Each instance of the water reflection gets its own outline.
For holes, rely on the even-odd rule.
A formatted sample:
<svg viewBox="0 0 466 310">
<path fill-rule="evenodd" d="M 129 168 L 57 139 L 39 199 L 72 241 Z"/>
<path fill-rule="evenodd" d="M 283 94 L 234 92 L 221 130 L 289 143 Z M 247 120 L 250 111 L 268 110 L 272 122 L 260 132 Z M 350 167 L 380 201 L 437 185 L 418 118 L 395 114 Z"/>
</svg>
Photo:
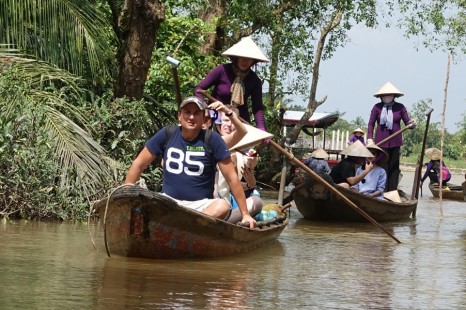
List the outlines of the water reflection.
<svg viewBox="0 0 466 310">
<path fill-rule="evenodd" d="M 279 278 L 274 267 L 276 260 L 283 256 L 283 249 L 278 241 L 263 251 L 261 255 L 253 255 L 246 257 L 235 257 L 212 260 L 149 260 L 129 258 L 113 257 L 106 261 L 103 274 L 102 287 L 99 293 L 99 304 L 101 308 L 106 309 L 115 307 L 125 309 L 132 307 L 148 309 L 171 309 L 175 308 L 192 309 L 248 309 L 255 292 L 255 284 L 260 276 L 254 269 L 258 266 L 267 267 L 261 270 L 273 279 Z M 280 295 L 275 291 L 274 296 Z M 269 291 L 273 292 L 272 286 Z"/>
<path fill-rule="evenodd" d="M 86 224 L 21 222 L 0 222 L 0 309 L 186 309 L 438 309 L 462 309 L 466 303 L 466 202 L 443 201 L 444 217 L 440 218 L 439 202 L 426 192 L 419 202 L 416 219 L 398 223 L 382 224 L 403 243 L 399 245 L 378 228 L 369 223 L 327 223 L 304 220 L 294 208 L 291 212 L 291 221 L 277 241 L 265 247 L 243 255 L 207 260 L 145 260 L 105 256 L 102 227 L 93 226 L 98 252 L 93 249 Z M 412 190 L 407 184 L 405 192 Z"/>
</svg>

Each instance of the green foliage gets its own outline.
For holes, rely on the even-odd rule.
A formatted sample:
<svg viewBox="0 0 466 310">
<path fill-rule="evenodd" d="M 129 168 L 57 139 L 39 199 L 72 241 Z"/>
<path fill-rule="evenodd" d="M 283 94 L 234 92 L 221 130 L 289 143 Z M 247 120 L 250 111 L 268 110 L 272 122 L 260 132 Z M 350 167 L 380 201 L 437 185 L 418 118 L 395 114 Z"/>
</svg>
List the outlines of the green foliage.
<svg viewBox="0 0 466 310">
<path fill-rule="evenodd" d="M 3 73 L 0 77 L 0 149 L 3 164 L 1 173 L 5 199 L 0 201 L 8 204 L 7 210 L 15 201 L 34 208 L 25 213 L 25 209 L 20 210 L 21 216 L 39 214 L 60 218 L 67 218 L 83 213 L 75 209 L 82 206 L 82 201 L 89 199 L 102 186 L 106 186 L 111 175 L 109 166 L 102 156 L 103 150 L 83 128 L 89 128 L 80 108 L 67 103 L 80 97 L 79 80 L 68 73 L 41 62 L 25 59 L 13 54 L 5 54 L 0 51 L 0 63 Z M 50 214 L 51 210 L 43 211 L 44 205 L 49 206 L 69 207 L 69 209 L 53 209 L 54 215 Z M 36 191 L 41 194 L 30 196 Z"/>
<path fill-rule="evenodd" d="M 464 146 L 466 145 L 466 112 L 462 114 L 463 118 L 460 122 L 456 123 L 457 127 L 458 125 L 459 130 L 457 134 L 458 134 L 460 143 L 461 144 Z"/>
<path fill-rule="evenodd" d="M 205 24 L 200 19 L 180 16 L 173 16 L 167 13 L 166 21 L 162 24 L 153 54 L 148 79 L 145 85 L 145 92 L 158 102 L 170 102 L 176 108 L 175 95 L 174 78 L 172 72 L 172 66 L 166 59 L 167 55 L 180 61 L 180 65 L 177 69 L 180 83 L 180 90 L 182 98 L 193 95 L 194 89 L 210 70 L 218 64 L 228 61 L 224 58 L 200 55 L 199 49 L 203 43 L 205 33 L 211 31 L 211 25 Z"/>
<path fill-rule="evenodd" d="M 408 0 L 403 1 L 399 1 L 399 9 L 403 16 L 400 20 L 401 25 L 406 27 L 407 36 L 423 37 L 423 45 L 434 51 L 441 50 L 448 51 L 454 54 L 462 54 L 466 53 L 466 5 L 464 1 L 450 0 L 414 1 Z"/>
<path fill-rule="evenodd" d="M 93 83 L 106 83 L 112 77 L 111 68 L 115 67 L 114 50 L 110 44 L 115 39 L 110 24 L 104 15 L 106 11 L 94 0 L 51 0 L 39 2 L 32 0 L 1 0 L 0 5 L 0 43 L 24 51 L 29 55 L 81 76 L 89 76 Z"/>
<path fill-rule="evenodd" d="M 177 123 L 176 115 L 177 111 L 172 104 L 160 104 L 150 100 L 142 100 L 136 101 L 125 98 L 119 98 L 111 100 L 111 93 L 93 99 L 91 103 L 82 102 L 94 130 L 95 138 L 106 151 L 109 157 L 115 160 L 115 165 L 117 176 L 115 186 L 122 183 L 129 167 L 137 154 L 143 149 L 145 141 L 161 128 L 169 124 Z M 149 188 L 156 190 L 160 188 L 161 182 L 161 170 L 153 164 L 143 175 Z"/>
</svg>

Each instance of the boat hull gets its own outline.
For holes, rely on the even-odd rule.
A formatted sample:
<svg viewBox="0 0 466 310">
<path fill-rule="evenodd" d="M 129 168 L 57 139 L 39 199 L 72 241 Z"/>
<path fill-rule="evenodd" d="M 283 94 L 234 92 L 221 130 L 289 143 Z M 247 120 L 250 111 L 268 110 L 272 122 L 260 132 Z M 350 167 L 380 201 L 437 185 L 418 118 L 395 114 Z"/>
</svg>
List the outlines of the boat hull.
<svg viewBox="0 0 466 310">
<path fill-rule="evenodd" d="M 181 207 L 171 199 L 163 195 L 135 186 L 126 186 L 115 191 L 111 196 L 108 203 L 106 199 L 97 203 L 96 208 L 101 220 L 104 224 L 104 231 L 107 247 L 110 254 L 129 257 L 166 259 L 171 258 L 192 258 L 215 257 L 236 254 L 252 250 L 276 239 L 288 223 L 288 219 L 253 229 L 225 222 L 196 211 Z"/>
<path fill-rule="evenodd" d="M 302 214 L 304 218 L 316 220 L 338 221 L 359 222 L 367 222 L 368 220 L 350 205 L 339 195 L 331 191 L 322 184 L 311 178 L 306 178 L 306 181 L 292 190 L 291 195 L 297 207 L 298 211 Z M 403 202 L 399 203 L 383 199 L 375 199 L 341 187 L 336 185 L 332 185 L 342 195 L 349 199 L 359 208 L 375 220 L 379 222 L 384 222 L 404 220 L 409 219 L 417 205 L 417 200 L 409 200 L 401 191 L 400 193 Z M 322 177 L 329 183 L 333 183 L 330 176 L 326 175 Z"/>
<path fill-rule="evenodd" d="M 448 183 L 447 185 L 449 189 L 449 190 L 442 189 L 442 199 L 446 199 L 462 201 L 466 201 L 466 183 L 462 186 L 452 184 Z M 432 194 L 435 198 L 439 198 L 440 192 L 439 187 L 431 184 L 429 184 L 429 188 Z"/>
</svg>

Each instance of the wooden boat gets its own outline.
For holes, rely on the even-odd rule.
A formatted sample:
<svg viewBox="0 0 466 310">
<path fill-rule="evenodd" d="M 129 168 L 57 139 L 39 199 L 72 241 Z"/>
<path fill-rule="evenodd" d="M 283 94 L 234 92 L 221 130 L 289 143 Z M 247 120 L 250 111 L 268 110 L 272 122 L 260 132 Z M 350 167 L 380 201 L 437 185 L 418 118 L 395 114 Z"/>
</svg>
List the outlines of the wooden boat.
<svg viewBox="0 0 466 310">
<path fill-rule="evenodd" d="M 300 184 L 292 190 L 290 194 L 296 204 L 298 211 L 302 214 L 304 218 L 316 220 L 323 220 L 357 222 L 368 222 L 365 218 L 338 195 L 327 188 L 316 180 L 307 177 L 304 183 Z M 358 207 L 375 220 L 379 222 L 395 221 L 409 219 L 417 204 L 417 200 L 410 200 L 403 191 L 399 191 L 401 202 L 396 202 L 383 199 L 375 199 L 339 186 L 333 185 L 339 192 L 354 203 Z M 327 175 L 321 175 L 328 183 L 333 184 L 331 177 Z"/>
<path fill-rule="evenodd" d="M 236 254 L 252 250 L 276 239 L 288 223 L 288 219 L 284 217 L 266 222 L 259 222 L 260 226 L 254 229 L 229 223 L 222 220 L 213 218 L 202 213 L 179 206 L 175 201 L 159 193 L 150 191 L 137 186 L 125 186 L 115 190 L 108 200 L 104 199 L 98 202 L 95 207 L 103 224 L 107 253 L 121 256 L 147 258 L 194 258 L 215 257 Z"/>
<path fill-rule="evenodd" d="M 447 185 L 448 189 L 442 189 L 442 199 L 449 199 L 453 200 L 466 201 L 466 182 L 464 182 L 462 186 L 449 183 L 447 183 Z M 440 191 L 438 185 L 429 184 L 429 188 L 431 192 L 434 197 L 439 198 L 439 195 Z"/>
</svg>

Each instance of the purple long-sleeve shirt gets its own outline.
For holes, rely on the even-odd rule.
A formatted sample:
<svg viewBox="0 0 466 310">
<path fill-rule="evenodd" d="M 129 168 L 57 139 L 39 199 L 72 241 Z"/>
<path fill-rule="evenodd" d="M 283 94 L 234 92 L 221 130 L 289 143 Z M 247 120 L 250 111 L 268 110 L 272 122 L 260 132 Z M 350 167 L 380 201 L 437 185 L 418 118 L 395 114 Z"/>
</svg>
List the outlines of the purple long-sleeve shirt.
<svg viewBox="0 0 466 310">
<path fill-rule="evenodd" d="M 220 65 L 213 69 L 195 88 L 195 95 L 202 99 L 202 95 L 198 94 L 196 90 L 200 89 L 207 90 L 213 86 L 214 86 L 211 95 L 218 100 L 225 104 L 231 104 L 231 86 L 236 77 L 233 70 L 233 64 L 231 63 Z M 254 116 L 256 127 L 266 131 L 264 115 L 264 109 L 262 99 L 262 84 L 260 79 L 255 72 L 251 70 L 249 74 L 244 78 L 243 82 L 245 87 L 244 100 L 244 105 L 239 106 L 237 107 L 242 118 L 248 122 L 250 122 L 250 113 L 247 100 L 250 96 L 252 104 L 252 112 Z"/>
<path fill-rule="evenodd" d="M 403 104 L 396 102 L 392 105 L 393 118 L 393 125 L 392 130 L 388 130 L 384 125 L 380 125 L 380 118 L 384 104 L 381 102 L 374 105 L 371 112 L 368 124 L 368 128 L 367 139 L 373 139 L 376 144 L 401 129 L 401 120 L 403 120 L 404 124 L 407 125 L 411 122 L 407 110 Z M 401 133 L 383 144 L 384 145 L 378 145 L 383 148 L 389 148 L 398 147 L 403 145 L 403 141 Z M 374 139 L 374 127 L 377 122 L 377 127 Z"/>
</svg>

